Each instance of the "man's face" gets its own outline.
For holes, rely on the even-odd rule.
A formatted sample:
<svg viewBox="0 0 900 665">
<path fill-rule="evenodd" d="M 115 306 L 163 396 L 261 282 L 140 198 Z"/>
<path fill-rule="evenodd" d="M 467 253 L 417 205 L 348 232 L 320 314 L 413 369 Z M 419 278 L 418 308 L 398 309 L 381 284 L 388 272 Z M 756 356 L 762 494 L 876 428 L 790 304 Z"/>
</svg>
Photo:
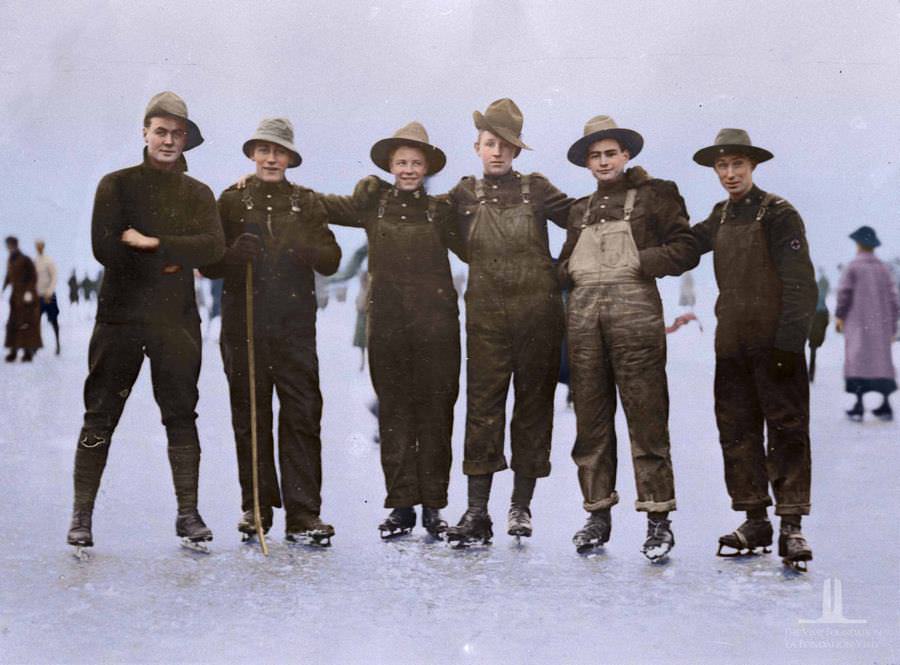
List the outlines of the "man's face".
<svg viewBox="0 0 900 665">
<path fill-rule="evenodd" d="M 17 245 L 7 241 L 5 244 L 6 244 L 6 248 L 9 253 L 13 253 L 17 248 Z"/>
<path fill-rule="evenodd" d="M 482 162 L 485 175 L 494 176 L 501 176 L 511 171 L 513 160 L 517 153 L 517 148 L 491 132 L 486 130 L 482 130 L 475 145 L 475 150 Z"/>
<path fill-rule="evenodd" d="M 427 161 L 424 154 L 420 149 L 409 146 L 401 146 L 393 152 L 390 163 L 390 171 L 395 177 L 395 183 L 397 188 L 402 191 L 415 191 L 421 186 L 427 171 Z"/>
<path fill-rule="evenodd" d="M 43 254 L 44 249 L 45 247 L 45 243 L 41 241 L 37 241 L 35 244 L 35 247 L 38 254 Z"/>
<path fill-rule="evenodd" d="M 756 164 L 746 155 L 738 154 L 726 154 L 717 158 L 714 164 L 714 168 L 723 187 L 732 199 L 738 199 L 745 195 L 753 186 L 752 174 Z"/>
<path fill-rule="evenodd" d="M 256 177 L 265 182 L 281 182 L 284 178 L 284 173 L 290 162 L 291 154 L 287 149 L 275 143 L 264 141 L 255 141 L 251 159 L 256 163 Z"/>
<path fill-rule="evenodd" d="M 151 117 L 149 126 L 143 128 L 143 133 L 145 142 L 147 146 L 148 156 L 153 166 L 165 170 L 173 168 L 182 154 L 187 140 L 187 126 L 184 120 L 169 116 Z"/>
<path fill-rule="evenodd" d="M 605 138 L 590 145 L 587 152 L 586 165 L 599 184 L 609 184 L 617 181 L 623 176 L 626 165 L 630 158 L 629 152 L 622 149 L 617 140 Z"/>
</svg>

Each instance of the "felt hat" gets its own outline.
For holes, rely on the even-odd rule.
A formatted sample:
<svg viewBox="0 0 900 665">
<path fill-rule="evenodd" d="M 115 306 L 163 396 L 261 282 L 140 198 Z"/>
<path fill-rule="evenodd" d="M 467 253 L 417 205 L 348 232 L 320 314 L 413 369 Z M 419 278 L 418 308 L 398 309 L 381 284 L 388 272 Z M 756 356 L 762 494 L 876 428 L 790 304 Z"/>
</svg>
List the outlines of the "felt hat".
<svg viewBox="0 0 900 665">
<path fill-rule="evenodd" d="M 567 157 L 570 162 L 579 166 L 586 166 L 587 151 L 593 143 L 608 138 L 616 140 L 624 150 L 629 152 L 630 158 L 634 158 L 641 150 L 644 142 L 642 136 L 634 130 L 618 127 L 614 120 L 608 115 L 598 115 L 587 121 L 584 128 L 583 137 L 573 143 L 568 152 Z"/>
<path fill-rule="evenodd" d="M 864 225 L 859 228 L 849 235 L 850 238 L 862 246 L 873 249 L 881 245 L 881 244 L 874 229 L 870 226 Z"/>
<path fill-rule="evenodd" d="M 161 116 L 171 116 L 179 118 L 185 121 L 187 125 L 187 139 L 184 151 L 187 151 L 202 144 L 204 140 L 198 126 L 189 118 L 186 104 L 182 98 L 173 92 L 165 91 L 153 96 L 147 105 L 144 116 L 145 121 L 149 118 Z"/>
<path fill-rule="evenodd" d="M 390 137 L 379 140 L 371 148 L 370 155 L 373 162 L 380 168 L 386 171 L 390 172 L 390 157 L 395 149 L 402 146 L 411 146 L 422 150 L 426 158 L 427 164 L 427 175 L 432 175 L 442 170 L 446 163 L 446 156 L 440 149 L 429 143 L 429 137 L 423 125 L 414 120 L 398 130 Z"/>
<path fill-rule="evenodd" d="M 255 133 L 243 145 L 243 152 L 248 157 L 252 157 L 255 141 L 264 141 L 276 144 L 291 152 L 291 159 L 287 168 L 292 168 L 300 165 L 302 161 L 301 157 L 294 144 L 294 131 L 292 123 L 287 118 L 265 118 L 260 123 Z"/>
<path fill-rule="evenodd" d="M 484 130 L 489 131 L 517 148 L 531 150 L 521 139 L 521 135 L 523 124 L 523 115 L 518 106 L 510 98 L 502 98 L 491 103 L 483 114 L 476 110 L 473 114 L 474 124 L 479 131 Z"/>
<path fill-rule="evenodd" d="M 704 166 L 713 167 L 717 158 L 724 154 L 743 154 L 748 156 L 756 163 L 764 162 L 773 158 L 773 154 L 767 150 L 753 145 L 747 132 L 743 129 L 729 128 L 723 128 L 718 133 L 713 145 L 698 150 L 693 157 L 695 162 Z"/>
</svg>

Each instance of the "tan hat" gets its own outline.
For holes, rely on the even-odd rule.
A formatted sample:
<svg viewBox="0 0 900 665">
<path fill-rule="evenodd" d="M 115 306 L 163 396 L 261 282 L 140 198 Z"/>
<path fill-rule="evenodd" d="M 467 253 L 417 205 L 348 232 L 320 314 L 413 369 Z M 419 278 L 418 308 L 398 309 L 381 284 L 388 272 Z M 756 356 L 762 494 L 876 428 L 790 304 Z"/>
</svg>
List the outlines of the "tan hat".
<svg viewBox="0 0 900 665">
<path fill-rule="evenodd" d="M 521 149 L 532 150 L 520 139 L 523 125 L 523 115 L 518 106 L 510 98 L 502 98 L 491 103 L 483 114 L 476 110 L 473 114 L 474 124 L 479 131 L 486 130 L 491 132 L 511 144 Z"/>
<path fill-rule="evenodd" d="M 198 126 L 189 118 L 186 104 L 182 98 L 173 92 L 165 91 L 153 96 L 147 106 L 145 112 L 144 119 L 161 116 L 173 116 L 184 120 L 188 128 L 188 135 L 184 150 L 187 151 L 202 144 L 204 140 Z"/>
<path fill-rule="evenodd" d="M 442 170 L 446 163 L 446 155 L 438 148 L 430 144 L 428 135 L 423 125 L 417 121 L 413 121 L 396 131 L 392 137 L 379 140 L 371 148 L 370 155 L 373 162 L 380 168 L 386 171 L 390 172 L 390 158 L 392 151 L 401 146 L 410 146 L 418 148 L 424 152 L 428 166 L 427 175 L 432 175 Z"/>
<path fill-rule="evenodd" d="M 599 115 L 588 120 L 584 127 L 583 137 L 576 141 L 568 150 L 567 157 L 570 162 L 582 167 L 586 166 L 587 151 L 592 144 L 605 138 L 615 139 L 623 150 L 627 150 L 631 159 L 638 155 L 642 149 L 644 141 L 642 136 L 634 130 L 618 127 L 614 120 L 608 115 Z"/>
<path fill-rule="evenodd" d="M 724 154 L 743 154 L 748 156 L 757 163 L 765 162 L 773 158 L 773 154 L 767 150 L 753 145 L 747 131 L 742 129 L 730 128 L 723 128 L 717 134 L 714 145 L 698 150 L 693 157 L 694 161 L 701 165 L 710 167 L 714 166 L 716 158 Z"/>
<path fill-rule="evenodd" d="M 286 149 L 291 152 L 291 160 L 288 165 L 288 169 L 301 165 L 302 159 L 294 144 L 294 130 L 291 122 L 285 118 L 265 118 L 260 123 L 254 135 L 244 143 L 242 148 L 245 155 L 252 158 L 254 141 L 264 141 L 274 143 Z"/>
</svg>

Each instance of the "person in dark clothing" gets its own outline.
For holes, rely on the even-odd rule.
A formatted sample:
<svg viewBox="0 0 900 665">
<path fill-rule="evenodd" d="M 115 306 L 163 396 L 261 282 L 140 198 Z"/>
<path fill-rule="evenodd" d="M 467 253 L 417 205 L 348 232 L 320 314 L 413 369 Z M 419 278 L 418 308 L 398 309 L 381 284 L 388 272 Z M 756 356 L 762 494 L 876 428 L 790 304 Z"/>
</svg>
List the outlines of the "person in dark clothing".
<svg viewBox="0 0 900 665">
<path fill-rule="evenodd" d="M 5 358 L 6 362 L 15 362 L 20 348 L 23 352 L 21 362 L 30 362 L 33 358 L 34 354 L 42 345 L 40 330 L 40 306 L 37 288 L 38 284 L 38 277 L 34 262 L 20 251 L 18 239 L 11 235 L 4 240 L 9 254 L 8 263 L 3 288 L 11 286 L 10 310 L 6 328 L 5 346 L 10 351 Z"/>
<path fill-rule="evenodd" d="M 317 193 L 286 180 L 285 169 L 299 166 L 302 158 L 294 146 L 294 128 L 286 118 L 263 119 L 253 136 L 243 144 L 243 153 L 256 163 L 256 170 L 243 187 L 233 186 L 221 194 L 218 205 L 227 248 L 223 260 L 200 269 L 209 279 L 223 278 L 221 350 L 229 385 L 243 512 L 237 528 L 248 537 L 255 534 L 251 446 L 251 426 L 247 316 L 247 264 L 252 263 L 254 357 L 257 410 L 259 493 L 263 529 L 271 528 L 274 507 L 285 507 L 285 534 L 289 541 L 310 539 L 323 545 L 334 533 L 334 528 L 320 519 L 322 477 L 320 427 L 322 407 L 316 349 L 316 301 L 314 271 L 331 276 L 339 266 L 341 251 L 326 224 L 326 212 Z M 278 447 L 280 486 L 274 455 L 272 399 L 276 392 L 279 400 Z"/>
<path fill-rule="evenodd" d="M 70 304 L 78 304 L 79 300 L 79 284 L 74 268 L 67 282 L 69 290 L 69 300 Z"/>
<path fill-rule="evenodd" d="M 197 510 L 200 447 L 196 426 L 197 381 L 201 365 L 200 321 L 195 302 L 193 268 L 219 260 L 225 247 L 212 192 L 206 185 L 184 174 L 187 166 L 182 153 L 203 143 L 199 128 L 188 118 L 186 105 L 175 93 L 163 92 L 153 97 L 146 110 L 144 124 L 145 151 L 143 163 L 105 175 L 97 186 L 92 223 L 93 254 L 105 269 L 89 352 L 89 372 L 84 388 L 85 416 L 76 451 L 74 470 L 74 509 L 67 542 L 78 547 L 92 546 L 92 512 L 113 434 L 145 356 L 150 360 L 152 385 L 168 438 L 168 451 L 178 507 L 175 533 L 193 547 L 213 538 Z"/>
<path fill-rule="evenodd" d="M 507 395 L 511 379 L 516 397 L 510 429 L 514 490 L 508 515 L 507 532 L 516 537 L 532 535 L 531 502 L 537 478 L 549 475 L 554 396 L 559 374 L 563 320 L 561 294 L 548 243 L 547 220 L 565 228 L 572 200 L 539 173 L 521 174 L 513 170 L 513 160 L 526 146 L 521 138 L 523 114 L 512 100 L 504 98 L 491 103 L 484 114 L 477 111 L 473 115 L 478 134 L 475 149 L 483 164 L 484 178 L 464 177 L 449 193 L 451 213 L 456 221 L 470 268 L 466 297 L 467 357 L 467 416 L 463 470 L 468 476 L 468 507 L 458 525 L 448 530 L 448 538 L 461 543 L 490 540 L 493 525 L 487 510 L 493 474 L 508 467 L 504 452 Z"/>
<path fill-rule="evenodd" d="M 443 152 L 430 144 L 423 125 L 414 121 L 371 147 L 371 158 L 376 165 L 395 176 L 393 185 L 370 175 L 357 186 L 365 190 L 365 197 L 328 196 L 324 199 L 331 223 L 364 228 L 368 238 L 369 284 L 366 296 L 368 325 L 363 331 L 368 346 L 371 377 L 377 395 L 382 467 L 387 491 L 384 506 L 393 510 L 378 527 L 384 539 L 407 533 L 416 525 L 415 505 L 422 504 L 422 524 L 431 535 L 439 539 L 448 527 L 439 510 L 446 506 L 452 455 L 451 444 L 454 405 L 457 399 L 460 365 L 459 313 L 447 249 L 462 256 L 463 248 L 449 214 L 449 205 L 426 194 L 424 180 L 442 169 L 446 160 Z"/>
<path fill-rule="evenodd" d="M 709 217 L 692 229 L 703 253 L 712 251 L 719 296 L 716 304 L 717 326 L 715 340 L 715 408 L 725 467 L 725 480 L 734 510 L 746 511 L 747 520 L 732 533 L 719 538 L 719 554 L 724 546 L 739 552 L 769 547 L 774 532 L 766 514 L 770 504 L 769 484 L 775 496 L 775 514 L 781 517 L 779 553 L 787 563 L 802 568 L 813 555 L 801 531 L 801 518 L 810 512 L 811 458 L 809 432 L 809 386 L 804 349 L 816 305 L 817 290 L 802 218 L 789 202 L 754 185 L 754 167 L 774 156 L 768 150 L 752 145 L 746 130 L 722 129 L 714 144 L 695 153 L 694 162 L 714 169 L 729 198 L 715 205 Z M 768 448 L 764 447 L 764 426 L 768 436 Z"/>
<path fill-rule="evenodd" d="M 619 501 L 616 489 L 617 442 L 615 430 L 616 388 L 627 418 L 637 489 L 636 509 L 648 514 L 648 533 L 642 551 L 652 562 L 664 559 L 675 544 L 668 515 L 676 506 L 668 427 L 669 400 L 667 386 L 665 324 L 655 279 L 692 269 L 699 260 L 696 242 L 690 231 L 686 208 L 674 182 L 651 178 L 642 167 L 625 168 L 643 147 L 643 138 L 637 131 L 618 127 L 610 116 L 595 116 L 586 123 L 583 136 L 570 147 L 568 161 L 588 169 L 597 181 L 596 191 L 572 205 L 565 244 L 559 258 L 560 279 L 573 286 L 568 301 L 567 327 L 577 434 L 573 452 L 588 518 L 586 525 L 572 538 L 579 553 L 604 545 L 611 530 L 610 508 Z"/>
</svg>

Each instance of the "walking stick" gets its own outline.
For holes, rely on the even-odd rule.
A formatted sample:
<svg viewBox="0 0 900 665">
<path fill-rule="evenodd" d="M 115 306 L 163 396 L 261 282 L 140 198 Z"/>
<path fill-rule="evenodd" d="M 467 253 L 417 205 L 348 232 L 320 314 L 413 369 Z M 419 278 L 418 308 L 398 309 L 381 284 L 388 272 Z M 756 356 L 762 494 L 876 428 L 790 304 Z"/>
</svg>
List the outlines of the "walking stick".
<svg viewBox="0 0 900 665">
<path fill-rule="evenodd" d="M 248 368 L 250 395 L 251 440 L 252 480 L 254 523 L 262 553 L 268 557 L 268 549 L 262 524 L 259 495 L 258 444 L 257 411 L 255 384 L 255 351 L 253 315 L 254 309 L 252 261 L 248 261 L 246 267 L 246 310 L 247 332 Z"/>
</svg>

